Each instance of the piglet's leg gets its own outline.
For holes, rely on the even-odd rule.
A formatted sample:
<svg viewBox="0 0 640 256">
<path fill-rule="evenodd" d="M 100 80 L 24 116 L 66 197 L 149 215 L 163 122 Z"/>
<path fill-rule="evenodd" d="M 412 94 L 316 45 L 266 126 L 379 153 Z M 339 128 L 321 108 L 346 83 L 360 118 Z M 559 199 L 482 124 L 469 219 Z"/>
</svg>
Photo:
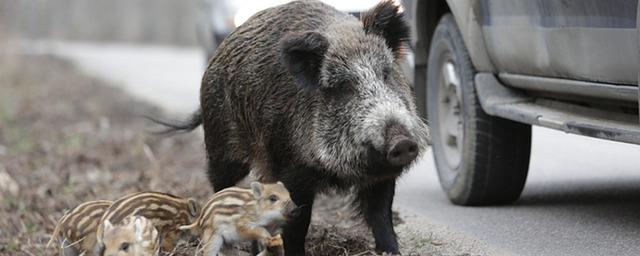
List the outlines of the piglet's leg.
<svg viewBox="0 0 640 256">
<path fill-rule="evenodd" d="M 80 254 L 79 250 L 72 245 L 66 238 L 63 238 L 60 249 L 60 255 L 65 256 L 75 256 L 80 255 Z"/>
<path fill-rule="evenodd" d="M 204 245 L 205 255 L 210 256 L 217 256 L 221 249 L 223 245 L 224 241 L 222 236 L 217 234 L 214 234 L 209 237 L 211 238 L 203 241 L 207 244 Z"/>
<path fill-rule="evenodd" d="M 264 250 L 266 247 L 267 240 L 272 236 L 264 227 L 254 226 L 242 225 L 237 228 L 239 235 L 244 238 L 248 240 L 253 240 L 254 242 L 252 246 L 252 251 L 259 250 L 257 251 Z M 264 255 L 262 252 L 256 255 Z M 256 244 L 256 240 L 257 242 L 257 247 Z"/>
<path fill-rule="evenodd" d="M 284 256 L 284 250 L 282 237 L 280 235 L 276 235 L 267 239 L 266 244 L 266 249 L 260 254 L 258 255 L 271 256 Z"/>
<path fill-rule="evenodd" d="M 271 235 L 265 228 L 260 226 L 254 227 L 253 227 L 246 225 L 242 225 L 237 228 L 239 235 L 249 240 L 254 240 L 258 241 L 264 246 L 267 240 L 267 239 L 271 237 Z"/>
<path fill-rule="evenodd" d="M 163 230 L 164 235 L 161 241 L 162 243 L 161 247 L 163 252 L 164 251 L 173 251 L 177 243 L 178 238 L 176 232 L 172 230 Z"/>
</svg>

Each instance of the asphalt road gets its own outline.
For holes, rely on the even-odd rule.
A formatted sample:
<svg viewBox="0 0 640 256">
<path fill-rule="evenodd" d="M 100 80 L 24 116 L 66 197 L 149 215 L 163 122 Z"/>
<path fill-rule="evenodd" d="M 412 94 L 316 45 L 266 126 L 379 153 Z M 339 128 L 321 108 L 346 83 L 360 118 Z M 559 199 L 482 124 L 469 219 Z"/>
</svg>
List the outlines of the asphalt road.
<svg viewBox="0 0 640 256">
<path fill-rule="evenodd" d="M 494 207 L 461 207 L 451 205 L 439 186 L 432 155 L 428 154 L 401 181 L 396 199 L 396 206 L 426 218 L 436 225 L 444 225 L 483 242 L 491 248 L 517 255 L 640 255 L 640 146 L 619 143 L 568 134 L 544 128 L 535 127 L 533 131 L 533 145 L 528 179 L 522 197 L 513 205 Z"/>
<path fill-rule="evenodd" d="M 640 255 L 640 146 L 617 143 L 568 134 L 542 128 L 534 128 L 532 155 L 528 180 L 521 199 L 512 205 L 496 207 L 461 207 L 450 205 L 439 185 L 432 156 L 430 152 L 400 181 L 395 207 L 404 214 L 413 215 L 433 226 L 441 227 L 462 237 L 469 238 L 496 251 L 517 255 Z M 102 46 L 62 43 L 48 44 L 16 48 L 22 51 L 37 52 L 50 52 L 71 59 L 89 73 L 115 82 L 138 97 L 160 105 L 175 113 L 186 114 L 197 106 L 199 84 L 203 59 L 198 50 L 194 49 L 155 48 L 126 46 Z"/>
</svg>

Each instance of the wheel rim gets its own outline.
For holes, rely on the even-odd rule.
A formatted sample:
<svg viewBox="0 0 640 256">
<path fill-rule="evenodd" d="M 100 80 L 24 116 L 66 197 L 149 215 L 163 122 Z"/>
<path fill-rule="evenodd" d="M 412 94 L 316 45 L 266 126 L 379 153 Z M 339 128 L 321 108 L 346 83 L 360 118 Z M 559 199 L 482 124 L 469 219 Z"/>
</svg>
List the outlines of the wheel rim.
<svg viewBox="0 0 640 256">
<path fill-rule="evenodd" d="M 438 93 L 438 118 L 441 125 L 439 130 L 443 154 L 446 160 L 446 164 L 450 167 L 449 169 L 455 172 L 458 168 L 461 162 L 463 137 L 463 126 L 461 114 L 461 106 L 462 102 L 461 93 L 460 81 L 456 67 L 452 59 L 449 57 L 442 62 L 440 70 L 440 75 L 438 83 L 439 88 Z"/>
</svg>

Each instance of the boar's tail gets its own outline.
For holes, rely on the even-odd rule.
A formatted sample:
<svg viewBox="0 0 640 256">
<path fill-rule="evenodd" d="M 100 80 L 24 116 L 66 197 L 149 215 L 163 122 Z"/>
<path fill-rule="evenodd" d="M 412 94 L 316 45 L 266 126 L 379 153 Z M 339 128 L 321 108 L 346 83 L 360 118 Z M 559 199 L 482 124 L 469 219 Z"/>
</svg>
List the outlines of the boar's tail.
<svg viewBox="0 0 640 256">
<path fill-rule="evenodd" d="M 155 134 L 166 135 L 170 135 L 180 133 L 187 133 L 192 131 L 198 127 L 202 124 L 202 117 L 201 110 L 199 109 L 191 115 L 188 119 L 181 121 L 165 121 L 154 118 L 149 116 L 145 116 L 148 120 L 165 127 L 158 131 L 152 132 Z"/>
</svg>

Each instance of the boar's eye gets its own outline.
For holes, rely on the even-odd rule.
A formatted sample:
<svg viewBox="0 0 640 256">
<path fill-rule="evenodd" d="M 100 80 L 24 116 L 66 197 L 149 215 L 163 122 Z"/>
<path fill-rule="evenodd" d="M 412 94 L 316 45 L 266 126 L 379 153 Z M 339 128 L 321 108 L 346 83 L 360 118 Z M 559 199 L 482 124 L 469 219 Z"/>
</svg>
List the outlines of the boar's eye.
<svg viewBox="0 0 640 256">
<path fill-rule="evenodd" d="M 331 87 L 325 88 L 323 90 L 327 95 L 337 100 L 344 99 L 346 99 L 353 95 L 354 91 L 354 89 L 351 81 L 342 81 Z"/>
<path fill-rule="evenodd" d="M 278 201 L 279 200 L 278 196 L 274 195 L 273 195 L 269 196 L 269 198 L 270 202 L 274 203 Z"/>
<path fill-rule="evenodd" d="M 390 68 L 384 68 L 383 71 L 383 77 L 384 81 L 388 81 L 391 71 Z"/>
<path fill-rule="evenodd" d="M 130 244 L 126 242 L 122 243 L 120 246 L 120 250 L 126 252 L 128 251 L 129 247 Z"/>
</svg>

